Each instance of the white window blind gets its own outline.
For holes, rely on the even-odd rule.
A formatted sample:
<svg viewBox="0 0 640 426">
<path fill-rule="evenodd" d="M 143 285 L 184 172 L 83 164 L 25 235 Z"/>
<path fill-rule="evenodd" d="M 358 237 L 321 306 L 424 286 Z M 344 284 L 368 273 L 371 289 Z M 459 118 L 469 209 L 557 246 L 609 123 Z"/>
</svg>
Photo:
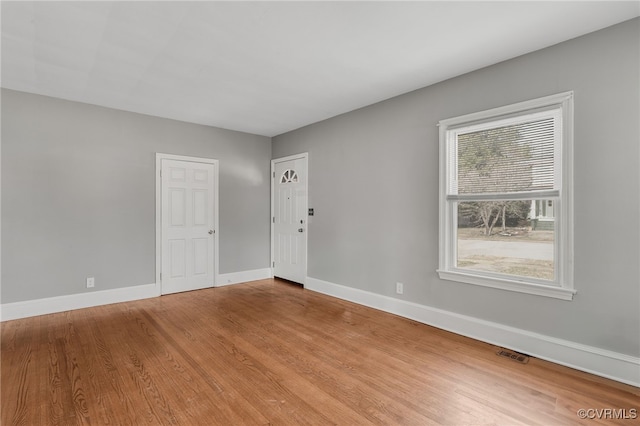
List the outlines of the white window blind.
<svg viewBox="0 0 640 426">
<path fill-rule="evenodd" d="M 548 118 L 533 122 L 462 134 L 458 134 L 457 153 L 457 169 L 458 194 L 530 191 L 534 190 L 554 189 L 554 118 Z"/>
<path fill-rule="evenodd" d="M 469 126 L 452 131 L 450 137 L 451 151 L 447 194 L 449 200 L 494 199 L 525 199 L 532 196 L 547 197 L 557 197 L 559 193 L 557 146 L 558 139 L 561 133 L 561 121 L 555 110 L 535 114 L 534 118 L 526 117 L 526 121 L 513 119 L 501 120 L 499 125 L 489 127 L 485 124 Z"/>
</svg>

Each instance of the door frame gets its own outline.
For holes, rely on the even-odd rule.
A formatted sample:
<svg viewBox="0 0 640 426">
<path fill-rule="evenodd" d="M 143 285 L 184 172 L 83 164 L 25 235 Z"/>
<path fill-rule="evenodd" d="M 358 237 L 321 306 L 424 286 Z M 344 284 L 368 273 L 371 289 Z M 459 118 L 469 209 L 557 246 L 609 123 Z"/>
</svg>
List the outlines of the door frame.
<svg viewBox="0 0 640 426">
<path fill-rule="evenodd" d="M 305 190 L 307 199 L 307 210 L 309 203 L 309 193 L 308 189 L 309 175 L 309 169 L 308 152 L 305 152 L 297 154 L 274 159 L 271 160 L 271 194 L 270 225 L 270 254 L 271 252 L 270 260 L 271 276 L 274 277 L 275 267 L 274 234 L 274 225 L 275 211 L 274 207 L 275 195 L 275 167 L 276 163 L 300 159 L 304 159 L 306 166 Z M 306 218 L 306 230 L 307 234 L 305 240 L 305 245 L 304 249 L 305 253 L 305 270 L 302 285 L 306 287 L 306 281 L 308 270 L 308 252 L 309 230 L 309 217 L 307 213 Z"/>
<path fill-rule="evenodd" d="M 155 252 L 156 262 L 156 292 L 159 297 L 162 293 L 162 282 L 161 278 L 162 264 L 162 180 L 161 176 L 162 164 L 162 160 L 175 160 L 198 163 L 210 164 L 214 166 L 213 186 L 214 196 L 214 207 L 213 211 L 214 217 L 214 278 L 213 287 L 217 287 L 219 272 L 219 173 L 219 160 L 207 158 L 160 153 L 156 152 L 156 166 L 155 170 L 156 184 L 156 248 Z"/>
</svg>

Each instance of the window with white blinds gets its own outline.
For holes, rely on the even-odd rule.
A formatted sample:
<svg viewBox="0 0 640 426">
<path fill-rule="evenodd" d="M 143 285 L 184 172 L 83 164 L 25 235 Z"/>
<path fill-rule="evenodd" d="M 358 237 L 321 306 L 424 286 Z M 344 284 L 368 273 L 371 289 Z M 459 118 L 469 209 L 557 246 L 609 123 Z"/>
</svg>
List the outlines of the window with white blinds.
<svg viewBox="0 0 640 426">
<path fill-rule="evenodd" d="M 440 258 L 439 273 L 441 278 L 571 300 L 574 293 L 572 277 L 572 198 L 571 194 L 573 93 L 569 92 L 539 99 L 440 121 Z"/>
</svg>

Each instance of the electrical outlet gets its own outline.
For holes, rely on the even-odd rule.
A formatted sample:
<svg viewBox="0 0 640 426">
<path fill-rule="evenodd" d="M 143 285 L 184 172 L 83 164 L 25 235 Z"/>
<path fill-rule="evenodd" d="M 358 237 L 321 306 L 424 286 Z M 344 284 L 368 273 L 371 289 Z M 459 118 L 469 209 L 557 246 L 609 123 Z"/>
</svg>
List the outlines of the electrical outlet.
<svg viewBox="0 0 640 426">
<path fill-rule="evenodd" d="M 396 293 L 399 294 L 403 294 L 403 283 L 397 282 L 396 285 Z"/>
<path fill-rule="evenodd" d="M 86 282 L 86 287 L 89 288 L 93 288 L 95 285 L 95 278 L 93 277 L 87 277 Z"/>
</svg>

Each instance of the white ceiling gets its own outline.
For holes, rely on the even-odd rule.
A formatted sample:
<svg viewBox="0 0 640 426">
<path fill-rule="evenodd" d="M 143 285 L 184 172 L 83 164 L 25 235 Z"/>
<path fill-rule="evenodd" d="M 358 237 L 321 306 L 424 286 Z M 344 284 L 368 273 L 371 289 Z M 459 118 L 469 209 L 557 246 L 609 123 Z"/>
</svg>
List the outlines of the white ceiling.
<svg viewBox="0 0 640 426">
<path fill-rule="evenodd" d="M 539 2 L 176 2 L 1 2 L 2 31 L 1 74 L 2 87 L 125 110 L 269 136 L 273 136 L 419 88 L 639 16 L 640 1 Z"/>
</svg>

